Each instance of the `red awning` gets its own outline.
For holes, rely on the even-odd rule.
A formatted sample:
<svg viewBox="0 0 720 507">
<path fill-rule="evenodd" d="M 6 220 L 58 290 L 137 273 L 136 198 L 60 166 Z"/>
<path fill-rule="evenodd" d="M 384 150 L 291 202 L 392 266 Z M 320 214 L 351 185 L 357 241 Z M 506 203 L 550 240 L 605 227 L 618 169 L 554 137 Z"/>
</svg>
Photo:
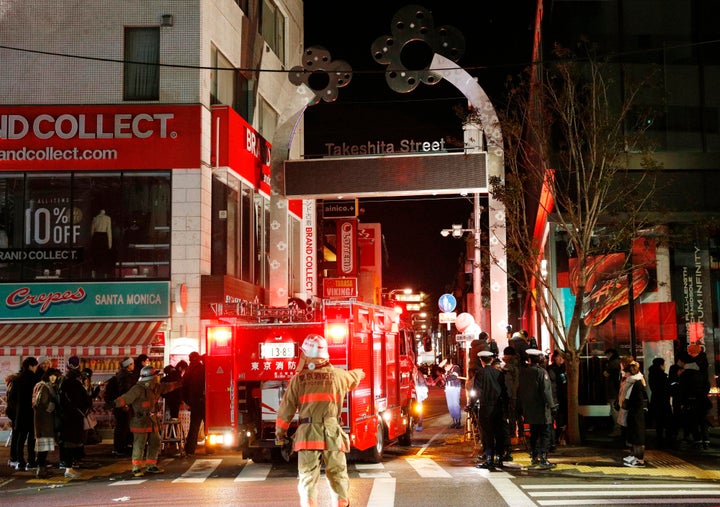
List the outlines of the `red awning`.
<svg viewBox="0 0 720 507">
<path fill-rule="evenodd" d="M 162 322 L 156 321 L 145 322 L 89 322 L 67 323 L 0 323 L 0 356 L 55 356 L 60 354 L 85 356 L 124 355 L 132 356 L 147 352 Z"/>
</svg>

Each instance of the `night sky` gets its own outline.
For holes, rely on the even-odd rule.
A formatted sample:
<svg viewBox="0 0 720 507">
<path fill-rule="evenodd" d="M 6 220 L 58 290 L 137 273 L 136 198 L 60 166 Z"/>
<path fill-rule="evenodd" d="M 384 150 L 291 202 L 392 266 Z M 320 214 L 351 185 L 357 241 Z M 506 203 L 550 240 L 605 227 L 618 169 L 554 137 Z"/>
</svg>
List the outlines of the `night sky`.
<svg viewBox="0 0 720 507">
<path fill-rule="evenodd" d="M 342 13 L 335 2 L 306 0 L 304 4 L 305 16 L 305 47 L 324 46 L 330 53 L 333 60 L 344 60 L 353 68 L 352 82 L 339 90 L 338 101 L 311 106 L 305 113 L 305 155 L 321 155 L 327 142 L 343 142 L 360 143 L 377 140 L 396 142 L 400 139 L 455 140 L 462 146 L 462 113 L 468 102 L 455 87 L 444 81 L 432 86 L 422 84 L 411 93 L 401 94 L 390 89 L 385 80 L 385 66 L 378 64 L 371 54 L 371 46 L 377 38 L 390 34 L 392 17 L 399 8 L 412 4 L 431 9 L 435 28 L 446 25 L 453 26 L 463 34 L 466 45 L 464 55 L 456 62 L 476 78 L 497 108 L 501 105 L 505 81 L 508 76 L 519 74 L 530 61 L 534 0 L 515 0 L 510 2 L 454 0 L 417 2 L 377 0 L 343 4 Z M 427 292 L 436 298 L 448 289 L 456 274 L 459 254 L 465 247 L 464 241 L 441 237 L 440 230 L 458 222 L 466 226 L 472 210 L 472 196 L 443 196 L 391 197 L 360 200 L 361 222 L 381 222 L 389 261 L 383 268 L 383 286 L 390 289 L 409 287 Z"/>
</svg>

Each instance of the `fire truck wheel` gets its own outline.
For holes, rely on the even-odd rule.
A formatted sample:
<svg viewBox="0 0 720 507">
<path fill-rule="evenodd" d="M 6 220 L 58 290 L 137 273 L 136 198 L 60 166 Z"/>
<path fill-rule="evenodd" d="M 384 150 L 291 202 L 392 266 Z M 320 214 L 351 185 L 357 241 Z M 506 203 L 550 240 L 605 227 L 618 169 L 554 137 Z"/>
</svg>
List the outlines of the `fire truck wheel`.
<svg viewBox="0 0 720 507">
<path fill-rule="evenodd" d="M 414 420 L 408 418 L 408 425 L 406 429 L 405 433 L 404 433 L 398 437 L 398 443 L 403 446 L 410 446 L 411 444 L 414 424 Z"/>
<path fill-rule="evenodd" d="M 369 461 L 373 463 L 378 463 L 382 462 L 384 447 L 384 440 L 385 442 L 383 422 L 379 419 L 376 434 L 376 444 L 368 450 L 369 456 Z"/>
</svg>

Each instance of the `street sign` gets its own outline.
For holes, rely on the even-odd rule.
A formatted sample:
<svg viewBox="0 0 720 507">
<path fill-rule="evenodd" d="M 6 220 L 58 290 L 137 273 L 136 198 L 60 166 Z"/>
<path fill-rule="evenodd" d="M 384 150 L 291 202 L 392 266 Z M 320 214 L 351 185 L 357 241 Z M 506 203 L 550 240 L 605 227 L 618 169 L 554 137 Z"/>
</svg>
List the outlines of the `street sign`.
<svg viewBox="0 0 720 507">
<path fill-rule="evenodd" d="M 446 293 L 441 296 L 438 301 L 440 310 L 443 312 L 452 312 L 456 307 L 457 302 L 455 298 L 452 294 Z"/>
<path fill-rule="evenodd" d="M 438 314 L 438 322 L 441 324 L 448 324 L 454 323 L 457 316 L 458 315 L 454 312 L 445 312 Z"/>
</svg>

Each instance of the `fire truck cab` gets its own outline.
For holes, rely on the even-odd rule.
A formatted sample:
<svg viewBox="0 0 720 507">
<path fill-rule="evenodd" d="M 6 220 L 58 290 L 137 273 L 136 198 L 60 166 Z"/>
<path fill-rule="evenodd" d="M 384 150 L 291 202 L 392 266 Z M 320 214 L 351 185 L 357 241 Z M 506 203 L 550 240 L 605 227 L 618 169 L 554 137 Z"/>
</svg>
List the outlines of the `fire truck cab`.
<svg viewBox="0 0 720 507">
<path fill-rule="evenodd" d="M 300 308 L 240 308 L 236 311 L 219 315 L 218 322 L 206 326 L 206 445 L 241 449 L 244 457 L 259 461 L 271 460 L 278 448 L 275 442 L 275 423 L 277 411 L 284 392 L 299 363 L 300 346 L 308 334 L 319 334 L 327 338 L 332 366 L 347 369 L 362 368 L 366 375 L 357 388 L 349 393 L 342 412 L 342 424 L 350 436 L 352 447 L 349 458 L 380 462 L 385 446 L 395 442 L 409 446 L 414 426 L 414 342 L 411 330 L 402 324 L 397 314 L 391 308 L 351 301 L 324 301 L 316 307 Z M 295 420 L 288 434 L 292 436 L 297 426 Z"/>
</svg>

